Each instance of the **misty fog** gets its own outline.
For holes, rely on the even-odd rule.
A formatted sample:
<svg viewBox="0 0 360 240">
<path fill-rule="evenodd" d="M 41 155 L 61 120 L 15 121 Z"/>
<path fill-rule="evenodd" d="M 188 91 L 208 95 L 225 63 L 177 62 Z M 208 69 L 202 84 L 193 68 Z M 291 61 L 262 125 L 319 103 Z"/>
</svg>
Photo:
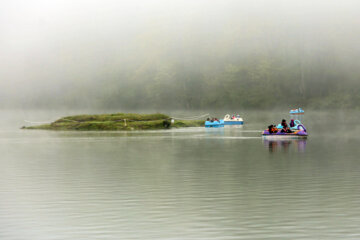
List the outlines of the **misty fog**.
<svg viewBox="0 0 360 240">
<path fill-rule="evenodd" d="M 360 20 L 358 13 L 360 2 L 353 0 L 315 0 L 311 1 L 279 0 L 246 1 L 234 0 L 173 0 L 131 0 L 117 1 L 83 0 L 25 1 L 1 1 L 0 16 L 0 108 L 74 108 L 169 109 L 199 109 L 240 107 L 245 108 L 273 108 L 278 106 L 320 108 L 360 107 Z"/>
</svg>

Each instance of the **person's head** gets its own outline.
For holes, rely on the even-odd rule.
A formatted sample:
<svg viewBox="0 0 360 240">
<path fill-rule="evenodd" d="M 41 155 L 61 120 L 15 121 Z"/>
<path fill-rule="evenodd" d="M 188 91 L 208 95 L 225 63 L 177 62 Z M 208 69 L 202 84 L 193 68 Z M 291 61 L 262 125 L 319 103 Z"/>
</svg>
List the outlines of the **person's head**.
<svg viewBox="0 0 360 240">
<path fill-rule="evenodd" d="M 291 122 L 294 122 L 294 119 L 291 119 Z"/>
<path fill-rule="evenodd" d="M 283 118 L 282 122 L 286 122 L 285 118 L 284 120 Z"/>
</svg>

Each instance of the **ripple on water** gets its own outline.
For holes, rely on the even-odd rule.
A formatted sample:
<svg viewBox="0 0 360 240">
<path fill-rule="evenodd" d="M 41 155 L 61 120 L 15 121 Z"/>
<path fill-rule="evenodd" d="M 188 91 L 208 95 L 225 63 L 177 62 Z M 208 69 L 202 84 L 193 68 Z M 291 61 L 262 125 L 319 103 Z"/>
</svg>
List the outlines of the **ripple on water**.
<svg viewBox="0 0 360 240">
<path fill-rule="evenodd" d="M 244 129 L 206 131 L 203 127 L 184 130 L 124 133 L 111 132 L 94 133 L 50 132 L 34 131 L 23 133 L 0 132 L 0 148 L 2 155 L 0 159 L 0 239 L 63 239 L 250 239 L 358 239 L 360 234 L 359 227 L 360 194 L 358 190 L 360 163 L 357 158 L 359 141 L 347 138 L 327 141 L 312 135 L 302 152 L 297 151 L 296 141 L 283 147 L 280 143 L 276 151 L 270 151 L 259 136 L 258 130 Z"/>
</svg>

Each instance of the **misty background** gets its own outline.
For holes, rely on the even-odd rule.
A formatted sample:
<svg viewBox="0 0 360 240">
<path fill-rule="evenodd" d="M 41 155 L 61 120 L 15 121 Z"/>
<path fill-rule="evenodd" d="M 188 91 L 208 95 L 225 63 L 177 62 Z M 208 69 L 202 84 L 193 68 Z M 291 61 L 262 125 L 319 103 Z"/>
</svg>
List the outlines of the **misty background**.
<svg viewBox="0 0 360 240">
<path fill-rule="evenodd" d="M 324 108 L 360 108 L 360 20 L 359 16 L 360 2 L 353 0 L 270 0 L 255 1 L 225 0 L 130 0 L 123 1 L 107 0 L 46 1 L 42 0 L 23 1 L 19 0 L 6 1 L 2 0 L 0 10 L 0 108 L 33 108 L 46 109 L 69 108 L 171 109 L 247 108 L 304 107 L 319 109 Z"/>
</svg>

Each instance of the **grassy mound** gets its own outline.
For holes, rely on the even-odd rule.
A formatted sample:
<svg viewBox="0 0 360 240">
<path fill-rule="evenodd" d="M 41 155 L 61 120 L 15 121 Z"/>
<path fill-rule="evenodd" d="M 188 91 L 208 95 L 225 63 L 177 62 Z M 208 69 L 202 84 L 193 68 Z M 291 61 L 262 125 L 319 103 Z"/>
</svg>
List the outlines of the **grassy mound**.
<svg viewBox="0 0 360 240">
<path fill-rule="evenodd" d="M 143 130 L 166 129 L 172 127 L 180 128 L 181 127 L 197 127 L 204 126 L 204 120 L 176 120 L 172 125 L 169 116 L 162 114 L 144 114 L 122 113 L 117 113 L 115 114 L 87 115 L 82 115 L 70 116 L 59 119 L 50 124 L 47 124 L 35 126 L 23 127 L 23 129 L 33 129 L 56 130 L 77 130 L 90 131 L 95 130 L 99 131 L 116 130 Z"/>
</svg>

